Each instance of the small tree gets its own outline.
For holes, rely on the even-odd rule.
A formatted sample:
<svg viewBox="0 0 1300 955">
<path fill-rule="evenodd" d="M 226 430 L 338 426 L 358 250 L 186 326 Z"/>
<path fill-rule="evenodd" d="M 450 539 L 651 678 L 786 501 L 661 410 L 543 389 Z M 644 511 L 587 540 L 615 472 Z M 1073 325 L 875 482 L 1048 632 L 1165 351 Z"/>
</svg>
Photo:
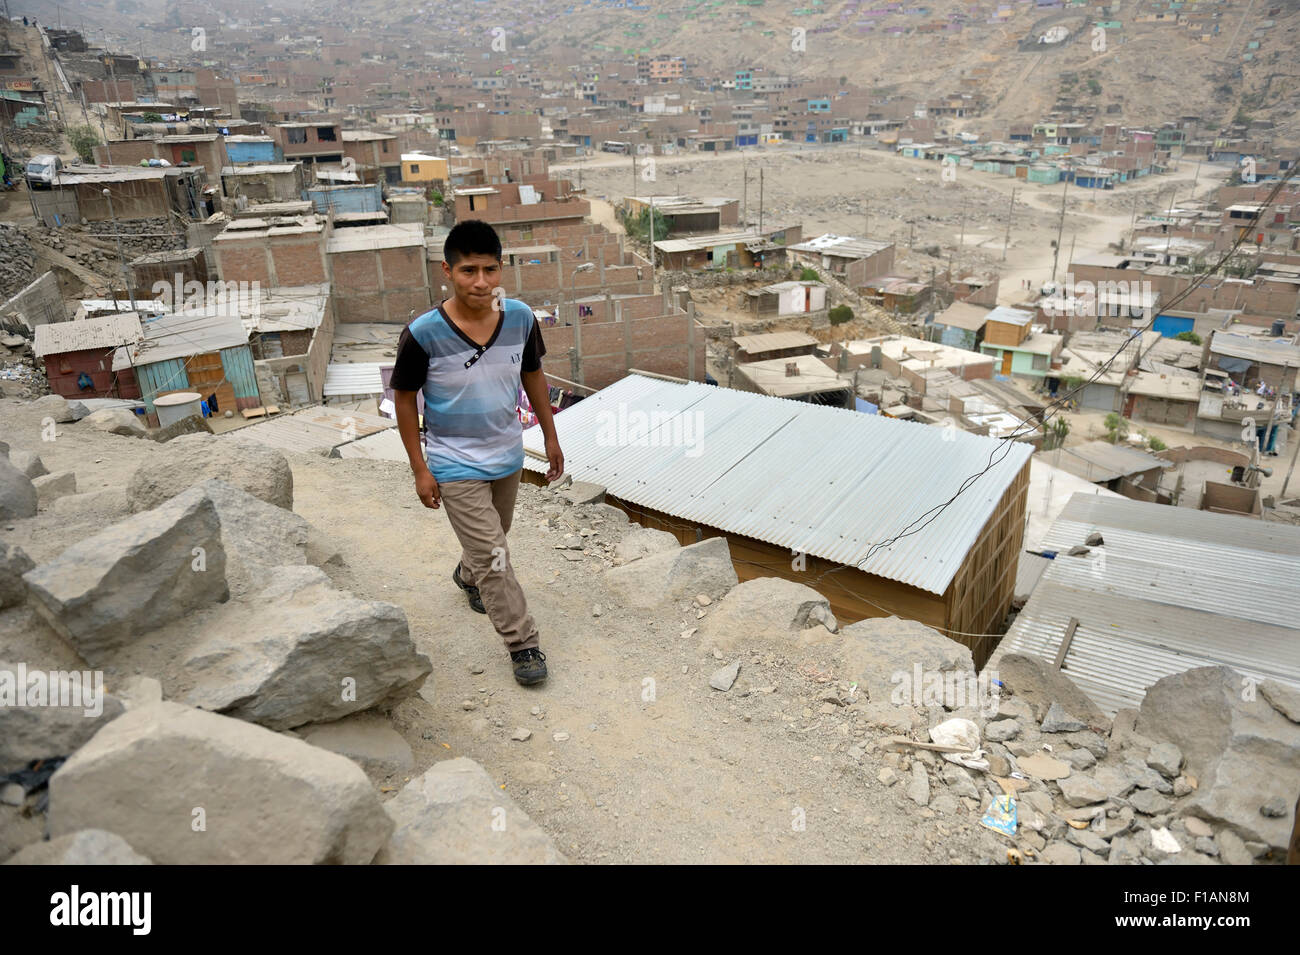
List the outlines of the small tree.
<svg viewBox="0 0 1300 955">
<path fill-rule="evenodd" d="M 1148 436 L 1148 444 L 1151 451 L 1162 451 L 1167 449 L 1167 444 L 1157 437 L 1153 436 Z"/>
<path fill-rule="evenodd" d="M 844 304 L 840 304 L 831 308 L 827 314 L 831 325 L 838 325 L 851 321 L 854 317 L 854 313 L 850 306 Z"/>
<path fill-rule="evenodd" d="M 1105 417 L 1104 424 L 1108 433 L 1108 440 L 1114 445 L 1128 436 L 1128 421 L 1118 414 L 1112 412 Z"/>
<path fill-rule="evenodd" d="M 653 237 L 656 242 L 668 237 L 670 231 L 665 217 L 662 212 L 657 209 L 645 208 L 638 215 L 625 217 L 624 224 L 627 233 L 638 242 L 649 242 L 651 235 L 651 215 L 653 212 L 654 220 Z"/>
<path fill-rule="evenodd" d="M 67 138 L 72 148 L 84 162 L 93 162 L 93 148 L 101 143 L 98 135 L 92 126 L 88 125 L 72 126 L 67 133 Z"/>
<path fill-rule="evenodd" d="M 159 123 L 163 122 L 162 114 L 155 112 L 148 112 L 142 115 L 142 121 L 146 123 Z"/>
<path fill-rule="evenodd" d="M 1201 337 L 1193 331 L 1184 331 L 1174 336 L 1175 340 L 1189 342 L 1195 345 L 1201 345 L 1202 341 Z"/>
<path fill-rule="evenodd" d="M 819 281 L 820 277 L 817 271 L 808 267 L 804 267 L 801 271 L 799 281 Z"/>
<path fill-rule="evenodd" d="M 1070 429 L 1069 422 L 1063 417 L 1056 417 L 1048 427 L 1044 442 L 1044 450 L 1052 450 L 1063 446 Z"/>
</svg>

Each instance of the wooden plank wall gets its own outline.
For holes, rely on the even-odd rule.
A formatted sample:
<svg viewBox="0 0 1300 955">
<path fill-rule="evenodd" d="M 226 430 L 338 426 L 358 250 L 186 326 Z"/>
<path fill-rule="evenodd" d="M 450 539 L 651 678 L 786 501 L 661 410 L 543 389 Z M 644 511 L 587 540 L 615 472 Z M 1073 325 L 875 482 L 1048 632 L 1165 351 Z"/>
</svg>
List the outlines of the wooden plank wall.
<svg viewBox="0 0 1300 955">
<path fill-rule="evenodd" d="M 1000 640 L 1001 626 L 1013 598 L 1018 561 L 1023 542 L 1030 463 L 1026 461 L 1020 472 L 1004 492 L 997 508 L 981 530 L 980 534 L 948 589 L 948 613 L 945 627 L 950 637 L 970 648 L 977 667 L 982 667 Z"/>
</svg>

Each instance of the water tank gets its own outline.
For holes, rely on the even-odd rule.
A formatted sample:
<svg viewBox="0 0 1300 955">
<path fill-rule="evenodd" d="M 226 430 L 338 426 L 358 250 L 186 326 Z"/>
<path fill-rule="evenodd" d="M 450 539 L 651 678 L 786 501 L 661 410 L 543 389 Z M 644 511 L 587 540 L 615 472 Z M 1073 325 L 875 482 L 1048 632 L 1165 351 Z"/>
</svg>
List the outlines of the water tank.
<svg viewBox="0 0 1300 955">
<path fill-rule="evenodd" d="M 1285 332 L 1285 320 L 1281 319 L 1277 319 L 1272 323 L 1271 330 L 1271 335 L 1274 337 L 1281 337 Z"/>
<path fill-rule="evenodd" d="M 201 395 L 193 392 L 179 392 L 157 397 L 154 401 L 155 409 L 157 413 L 160 427 L 166 427 L 175 422 L 191 416 L 202 416 L 201 405 Z"/>
</svg>

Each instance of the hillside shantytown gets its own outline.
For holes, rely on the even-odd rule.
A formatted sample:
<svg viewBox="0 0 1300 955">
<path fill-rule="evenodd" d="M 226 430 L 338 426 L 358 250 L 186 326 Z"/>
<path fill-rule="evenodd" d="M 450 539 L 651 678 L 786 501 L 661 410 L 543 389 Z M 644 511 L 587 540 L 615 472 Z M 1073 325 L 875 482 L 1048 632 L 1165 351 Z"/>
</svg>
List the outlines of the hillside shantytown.
<svg viewBox="0 0 1300 955">
<path fill-rule="evenodd" d="M 7 864 L 647 864 L 1277 865 L 1300 863 L 1300 386 L 1300 133 L 1295 4 L 1068 0 L 910 4 L 770 0 L 386 5 L 87 0 L 74 12 L 43 0 L 6 0 L 0 39 L 0 861 Z M 419 497 L 397 413 L 411 397 L 411 355 L 445 331 L 466 383 L 492 372 L 507 316 L 532 330 L 518 393 L 496 412 L 518 426 L 523 461 L 485 506 L 551 674 L 525 686 L 502 644 L 505 592 L 470 578 L 464 527 Z M 503 322 L 478 340 L 465 332 L 464 253 L 448 235 L 464 222 L 490 225 L 502 248 L 485 255 Z M 420 447 L 450 425 L 430 356 L 430 383 L 416 392 Z M 524 389 L 536 354 L 546 387 Z"/>
</svg>

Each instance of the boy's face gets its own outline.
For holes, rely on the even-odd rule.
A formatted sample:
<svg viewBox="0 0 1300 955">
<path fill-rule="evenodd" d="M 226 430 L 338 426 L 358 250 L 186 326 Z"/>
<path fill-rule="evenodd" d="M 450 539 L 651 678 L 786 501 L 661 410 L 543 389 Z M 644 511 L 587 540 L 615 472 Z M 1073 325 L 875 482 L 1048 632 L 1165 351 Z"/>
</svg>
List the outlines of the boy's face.
<svg viewBox="0 0 1300 955">
<path fill-rule="evenodd" d="M 494 291 L 501 283 L 501 262 L 489 254 L 473 254 L 461 257 L 453 266 L 443 263 L 444 276 L 451 279 L 455 296 L 461 304 L 473 310 L 482 310 L 490 307 L 494 297 Z"/>
</svg>

